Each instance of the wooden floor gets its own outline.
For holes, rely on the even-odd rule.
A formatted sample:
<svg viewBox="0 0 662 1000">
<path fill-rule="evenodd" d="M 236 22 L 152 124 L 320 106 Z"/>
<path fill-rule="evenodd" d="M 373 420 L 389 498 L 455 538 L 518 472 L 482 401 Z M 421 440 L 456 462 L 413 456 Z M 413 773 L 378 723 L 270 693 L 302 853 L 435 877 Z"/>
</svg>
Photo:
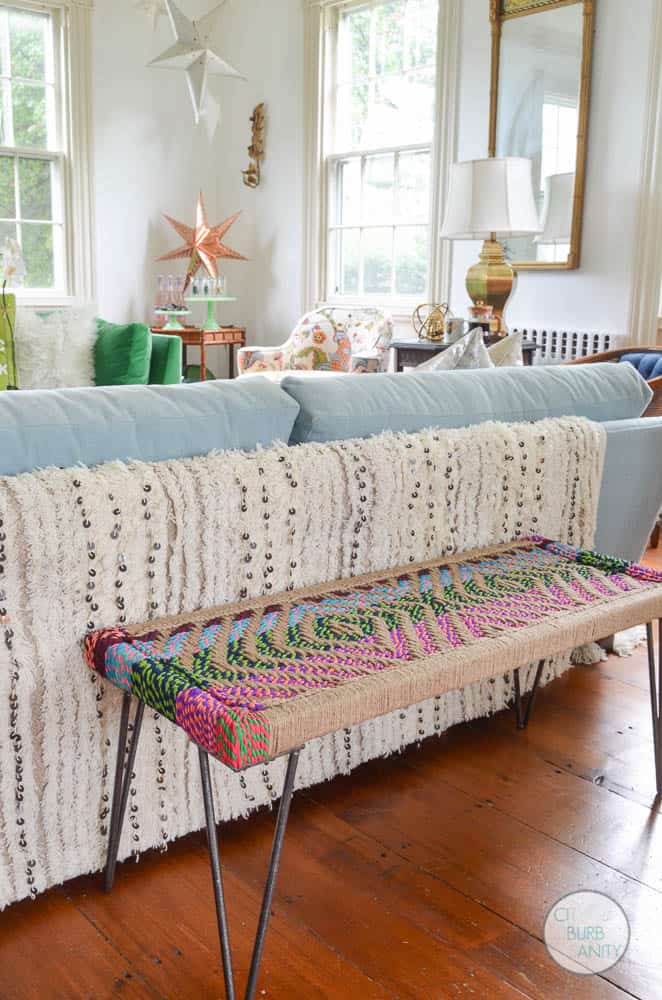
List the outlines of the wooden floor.
<svg viewBox="0 0 662 1000">
<path fill-rule="evenodd" d="M 564 1000 L 662 997 L 662 816 L 654 801 L 653 759 L 645 654 L 576 669 L 541 692 L 528 733 L 516 733 L 511 713 L 460 727 L 390 760 L 377 762 L 295 798 L 258 996 L 281 1000 L 305 998 L 464 998 Z M 85 878 L 0 914 L 0 997 L 4 1000 L 123 997 L 198 1000 L 223 997 L 206 846 L 201 834 L 175 844 L 165 856 L 155 854 L 121 867 L 113 895 L 103 895 L 98 877 Z M 540 937 L 546 911 L 563 894 L 581 888 L 601 889 L 621 902 L 632 922 L 632 942 L 623 962 L 603 976 L 587 980 L 567 974 L 550 961 Z M 226 881 L 239 980 L 244 982 L 273 821 L 267 814 L 223 828 Z M 662 548 L 654 558 L 662 566 Z"/>
</svg>

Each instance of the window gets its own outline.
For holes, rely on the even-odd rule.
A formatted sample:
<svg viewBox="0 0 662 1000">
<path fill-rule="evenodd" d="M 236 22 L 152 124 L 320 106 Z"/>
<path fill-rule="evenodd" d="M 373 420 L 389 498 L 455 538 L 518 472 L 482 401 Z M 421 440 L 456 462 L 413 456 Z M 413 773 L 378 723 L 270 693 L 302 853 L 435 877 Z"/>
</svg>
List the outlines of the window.
<svg viewBox="0 0 662 1000">
<path fill-rule="evenodd" d="M 0 5 L 0 239 L 10 236 L 18 240 L 22 247 L 26 263 L 26 288 L 66 290 L 65 246 L 60 114 L 61 100 L 58 69 L 55 16 L 49 12 Z"/>
<path fill-rule="evenodd" d="M 338 7 L 329 52 L 327 90 L 329 94 L 328 125 L 324 140 L 327 173 L 326 226 L 327 252 L 326 256 L 325 297 L 330 301 L 373 301 L 407 308 L 425 298 L 430 291 L 433 151 L 436 100 L 438 0 L 375 0 L 369 3 L 348 3 Z"/>
</svg>

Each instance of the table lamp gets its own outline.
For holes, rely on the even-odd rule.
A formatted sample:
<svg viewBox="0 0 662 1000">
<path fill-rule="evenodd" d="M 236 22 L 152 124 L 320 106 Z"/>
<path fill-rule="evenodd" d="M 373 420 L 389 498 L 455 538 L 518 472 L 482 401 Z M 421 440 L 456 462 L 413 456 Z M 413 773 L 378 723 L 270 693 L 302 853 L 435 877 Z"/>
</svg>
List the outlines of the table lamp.
<svg viewBox="0 0 662 1000">
<path fill-rule="evenodd" d="M 446 213 L 440 237 L 451 240 L 484 240 L 479 263 L 471 267 L 467 274 L 466 285 L 469 296 L 476 305 L 483 304 L 493 307 L 494 315 L 499 323 L 499 333 L 504 336 L 507 332 L 503 317 L 504 310 L 514 286 L 517 274 L 506 260 L 504 250 L 496 235 L 510 237 L 531 236 L 541 232 L 532 184 L 532 161 L 524 158 L 508 157 L 459 162 L 452 165 Z"/>
<path fill-rule="evenodd" d="M 545 183 L 545 198 L 542 222 L 542 232 L 536 237 L 535 242 L 542 245 L 570 244 L 573 218 L 575 177 L 575 172 L 551 175 L 547 177 Z"/>
</svg>

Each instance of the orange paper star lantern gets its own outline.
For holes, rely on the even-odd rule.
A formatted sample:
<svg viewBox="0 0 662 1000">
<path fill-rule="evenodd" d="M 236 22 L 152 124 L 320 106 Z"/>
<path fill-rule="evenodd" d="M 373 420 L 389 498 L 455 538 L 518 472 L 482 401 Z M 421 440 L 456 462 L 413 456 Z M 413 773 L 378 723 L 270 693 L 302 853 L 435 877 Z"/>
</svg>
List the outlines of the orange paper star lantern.
<svg viewBox="0 0 662 1000">
<path fill-rule="evenodd" d="M 199 269 L 203 266 L 211 277 L 218 277 L 217 259 L 249 260 L 245 256 L 225 245 L 222 241 L 224 237 L 240 216 L 241 212 L 236 213 L 219 225 L 211 227 L 208 222 L 202 193 L 200 193 L 197 206 L 195 227 L 190 227 L 164 214 L 164 217 L 184 241 L 184 245 L 173 251 L 158 258 L 161 261 L 190 258 L 185 284 L 185 291 Z"/>
</svg>

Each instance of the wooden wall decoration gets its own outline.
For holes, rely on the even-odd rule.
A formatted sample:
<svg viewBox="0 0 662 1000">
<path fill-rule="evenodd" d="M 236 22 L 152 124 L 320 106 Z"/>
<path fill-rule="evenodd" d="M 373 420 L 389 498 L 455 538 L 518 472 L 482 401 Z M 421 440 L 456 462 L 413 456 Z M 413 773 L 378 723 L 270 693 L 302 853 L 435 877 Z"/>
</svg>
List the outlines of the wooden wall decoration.
<svg viewBox="0 0 662 1000">
<path fill-rule="evenodd" d="M 252 126 L 252 141 L 248 149 L 249 156 L 251 161 L 248 168 L 242 172 L 244 184 L 251 188 L 256 188 L 261 183 L 261 164 L 265 157 L 264 133 L 265 127 L 265 104 L 261 103 L 256 106 L 250 119 Z"/>
</svg>

